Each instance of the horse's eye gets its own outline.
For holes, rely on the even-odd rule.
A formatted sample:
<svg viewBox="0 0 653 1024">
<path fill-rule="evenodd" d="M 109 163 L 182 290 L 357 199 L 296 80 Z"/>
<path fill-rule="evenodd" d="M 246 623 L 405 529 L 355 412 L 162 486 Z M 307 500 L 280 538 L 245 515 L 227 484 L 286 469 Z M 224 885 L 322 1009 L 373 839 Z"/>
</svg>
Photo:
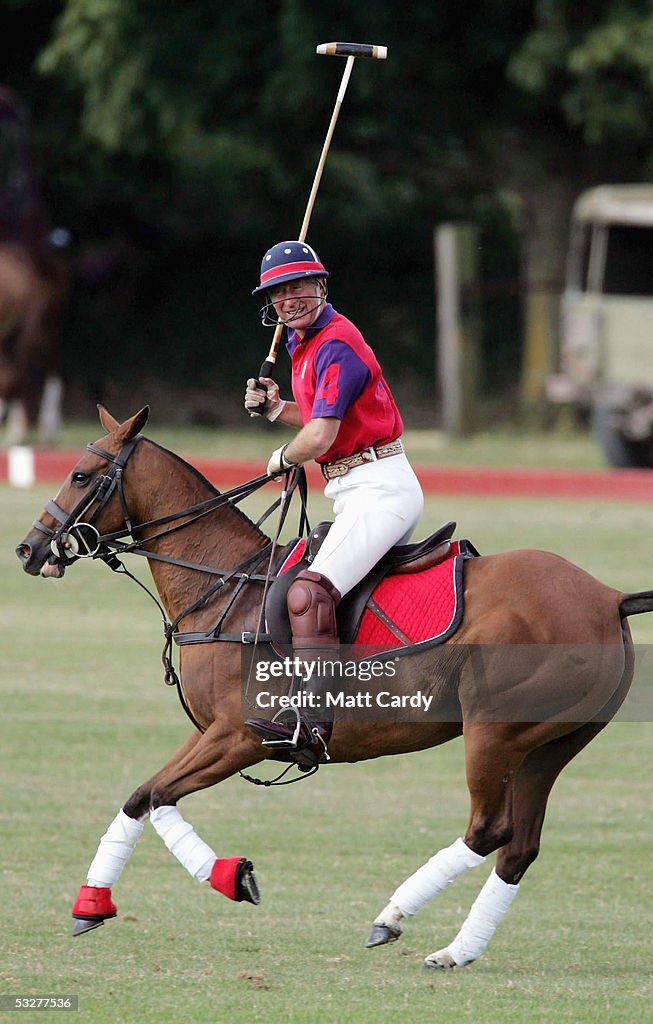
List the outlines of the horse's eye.
<svg viewBox="0 0 653 1024">
<path fill-rule="evenodd" d="M 86 486 L 90 479 L 90 474 L 80 471 L 75 471 L 72 475 L 72 482 L 75 486 L 80 487 Z"/>
</svg>

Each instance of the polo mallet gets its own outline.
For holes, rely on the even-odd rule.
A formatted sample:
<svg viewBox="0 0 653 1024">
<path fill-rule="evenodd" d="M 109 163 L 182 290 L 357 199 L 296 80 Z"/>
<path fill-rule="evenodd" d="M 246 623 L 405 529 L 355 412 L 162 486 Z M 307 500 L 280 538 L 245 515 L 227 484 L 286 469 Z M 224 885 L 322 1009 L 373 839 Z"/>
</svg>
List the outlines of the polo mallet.
<svg viewBox="0 0 653 1024">
<path fill-rule="evenodd" d="M 318 45 L 315 52 L 320 55 L 346 57 L 347 59 L 330 122 L 319 160 L 300 231 L 297 240 L 301 242 L 305 241 L 318 190 L 332 138 L 353 67 L 356 58 L 387 59 L 387 47 L 378 45 L 340 42 L 333 42 Z M 275 365 L 284 322 L 279 321 L 276 326 L 269 353 L 260 370 L 259 377 L 270 377 Z M 255 411 L 251 410 L 251 415 L 264 414 L 265 403 Z M 262 390 L 264 385 L 256 384 Z"/>
</svg>

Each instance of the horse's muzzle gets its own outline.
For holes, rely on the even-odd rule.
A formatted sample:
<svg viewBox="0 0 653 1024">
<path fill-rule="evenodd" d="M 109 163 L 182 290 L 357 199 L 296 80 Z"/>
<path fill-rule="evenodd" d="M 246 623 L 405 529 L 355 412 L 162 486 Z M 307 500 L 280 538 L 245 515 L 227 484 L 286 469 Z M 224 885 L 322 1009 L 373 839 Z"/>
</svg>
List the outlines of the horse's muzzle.
<svg viewBox="0 0 653 1024">
<path fill-rule="evenodd" d="M 65 568 L 57 557 L 51 553 L 49 540 L 39 533 L 33 532 L 37 535 L 28 534 L 24 540 L 16 547 L 16 554 L 22 565 L 25 572 L 33 576 L 50 576 L 58 578 L 64 575 Z"/>
</svg>

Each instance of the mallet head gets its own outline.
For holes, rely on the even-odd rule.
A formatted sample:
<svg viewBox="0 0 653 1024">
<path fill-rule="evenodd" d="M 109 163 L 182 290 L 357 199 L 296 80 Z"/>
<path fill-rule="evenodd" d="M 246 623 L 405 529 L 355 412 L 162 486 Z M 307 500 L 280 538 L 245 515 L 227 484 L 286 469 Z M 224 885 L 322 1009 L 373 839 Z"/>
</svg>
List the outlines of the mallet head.
<svg viewBox="0 0 653 1024">
<path fill-rule="evenodd" d="M 387 59 L 387 47 L 379 45 L 341 42 L 332 42 L 318 45 L 315 52 L 320 55 L 378 59 Z"/>
</svg>

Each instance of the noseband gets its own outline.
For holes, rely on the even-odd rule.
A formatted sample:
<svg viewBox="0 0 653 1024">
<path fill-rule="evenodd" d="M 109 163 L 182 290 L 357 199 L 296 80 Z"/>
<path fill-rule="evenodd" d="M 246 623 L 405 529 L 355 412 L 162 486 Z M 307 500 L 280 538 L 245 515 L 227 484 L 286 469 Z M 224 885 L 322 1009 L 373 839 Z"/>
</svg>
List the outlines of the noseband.
<svg viewBox="0 0 653 1024">
<path fill-rule="evenodd" d="M 45 509 L 60 525 L 58 529 L 51 529 L 38 520 L 33 523 L 34 527 L 50 537 L 50 546 L 53 553 L 64 565 L 69 565 L 79 558 L 96 557 L 102 544 L 100 534 L 95 525 L 96 520 L 117 488 L 127 532 L 131 533 L 132 528 L 123 488 L 122 476 L 124 468 L 142 437 L 140 433 L 125 443 L 118 455 L 114 456 L 92 442 L 86 445 L 87 450 L 107 461 L 109 465 L 107 471 L 96 479 L 89 492 L 83 496 L 71 512 L 67 513 L 52 499 L 46 504 Z M 94 504 L 94 509 L 89 516 L 89 511 Z"/>
</svg>

